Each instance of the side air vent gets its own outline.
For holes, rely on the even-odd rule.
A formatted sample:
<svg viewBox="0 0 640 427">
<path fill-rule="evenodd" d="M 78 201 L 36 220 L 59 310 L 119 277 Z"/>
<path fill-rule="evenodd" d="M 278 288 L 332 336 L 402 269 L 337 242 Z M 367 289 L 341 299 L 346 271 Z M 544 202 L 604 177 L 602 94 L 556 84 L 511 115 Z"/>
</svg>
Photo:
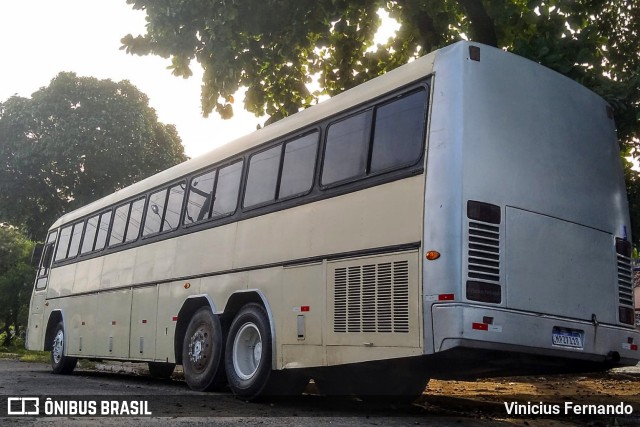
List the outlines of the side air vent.
<svg viewBox="0 0 640 427">
<path fill-rule="evenodd" d="M 334 297 L 334 332 L 341 333 L 353 333 L 368 332 L 389 333 L 394 332 L 409 333 L 409 269 L 407 260 L 395 262 L 336 268 L 334 279 L 335 286 Z"/>
<path fill-rule="evenodd" d="M 468 299 L 482 302 L 501 303 L 500 270 L 500 229 L 499 225 L 501 221 L 500 207 L 480 202 L 469 201 L 467 205 L 468 210 L 467 215 L 469 219 L 468 224 L 468 253 L 467 262 L 468 279 L 466 288 Z"/>
<path fill-rule="evenodd" d="M 629 242 L 621 239 L 616 239 L 617 264 L 618 282 L 618 287 L 619 303 L 624 305 L 633 306 L 633 285 L 631 259 L 631 246 Z"/>
</svg>

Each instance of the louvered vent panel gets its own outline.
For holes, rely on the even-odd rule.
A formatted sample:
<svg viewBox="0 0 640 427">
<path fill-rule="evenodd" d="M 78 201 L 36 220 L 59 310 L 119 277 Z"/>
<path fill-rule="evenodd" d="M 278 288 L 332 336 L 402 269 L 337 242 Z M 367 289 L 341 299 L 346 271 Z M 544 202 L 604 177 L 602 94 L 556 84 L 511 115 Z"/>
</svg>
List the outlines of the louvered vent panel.
<svg viewBox="0 0 640 427">
<path fill-rule="evenodd" d="M 372 264 L 339 268 L 335 269 L 334 286 L 334 332 L 343 332 L 355 333 L 362 332 L 387 333 L 394 332 L 409 333 L 409 273 L 408 260 L 389 263 Z"/>
<path fill-rule="evenodd" d="M 469 279 L 477 279 L 494 283 L 498 283 L 500 279 L 500 240 L 499 227 L 484 223 L 473 221 L 469 221 L 469 227 L 468 274 Z"/>
<path fill-rule="evenodd" d="M 632 270 L 630 258 L 620 254 L 617 255 L 618 279 L 619 303 L 626 305 L 633 306 L 633 289 Z"/>
</svg>

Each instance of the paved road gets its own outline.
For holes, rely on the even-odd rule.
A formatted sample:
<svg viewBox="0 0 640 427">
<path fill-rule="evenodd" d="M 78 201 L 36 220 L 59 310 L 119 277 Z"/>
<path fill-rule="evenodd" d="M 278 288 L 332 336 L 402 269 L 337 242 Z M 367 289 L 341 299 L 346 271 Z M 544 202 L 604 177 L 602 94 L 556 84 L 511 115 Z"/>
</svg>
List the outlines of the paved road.
<svg viewBox="0 0 640 427">
<path fill-rule="evenodd" d="M 25 416 L 4 417 L 0 419 L 0 425 L 74 426 L 95 425 L 140 426 L 147 425 L 230 424 L 267 425 L 323 425 L 344 426 L 367 425 L 393 425 L 466 426 L 513 425 L 472 416 L 445 416 L 431 412 L 427 408 L 414 406 L 395 408 L 388 405 L 371 405 L 352 399 L 330 399 L 319 396 L 302 396 L 299 400 L 252 403 L 243 402 L 226 393 L 200 393 L 189 390 L 184 382 L 177 380 L 162 381 L 134 374 L 102 372 L 78 369 L 72 376 L 52 375 L 48 365 L 0 359 L 0 417 L 7 415 L 7 397 L 23 397 L 40 396 L 41 411 L 47 398 L 73 400 L 97 401 L 99 407 L 101 401 L 122 398 L 130 402 L 142 400 L 148 402 L 152 416 L 134 416 L 114 418 L 75 416 L 71 417 Z"/>
</svg>

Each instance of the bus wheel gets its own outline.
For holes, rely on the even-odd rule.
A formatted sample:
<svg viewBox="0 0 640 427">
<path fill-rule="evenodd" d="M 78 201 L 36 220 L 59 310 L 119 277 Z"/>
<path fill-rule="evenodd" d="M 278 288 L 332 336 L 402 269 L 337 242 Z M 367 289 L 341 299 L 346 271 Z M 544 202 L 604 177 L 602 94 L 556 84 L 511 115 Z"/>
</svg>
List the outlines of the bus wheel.
<svg viewBox="0 0 640 427">
<path fill-rule="evenodd" d="M 77 358 L 71 357 L 65 355 L 65 335 L 63 323 L 59 322 L 56 327 L 54 332 L 52 345 L 51 348 L 51 364 L 53 373 L 58 374 L 68 374 L 72 373 L 76 366 L 77 362 Z"/>
<path fill-rule="evenodd" d="M 248 304 L 235 316 L 230 328 L 225 353 L 225 366 L 230 388 L 237 396 L 250 400 L 259 396 L 265 388 L 271 376 L 272 342 L 270 324 L 264 309 L 259 304 Z"/>
<path fill-rule="evenodd" d="M 185 380 L 190 388 L 197 391 L 206 391 L 220 388 L 225 385 L 224 370 L 221 365 L 223 341 L 223 333 L 219 318 L 211 312 L 210 307 L 202 307 L 193 315 L 187 328 L 183 343 L 182 358 Z"/>
<path fill-rule="evenodd" d="M 169 379 L 173 373 L 175 368 L 175 364 L 171 363 L 157 362 L 149 362 L 148 365 L 150 376 L 161 379 Z"/>
</svg>

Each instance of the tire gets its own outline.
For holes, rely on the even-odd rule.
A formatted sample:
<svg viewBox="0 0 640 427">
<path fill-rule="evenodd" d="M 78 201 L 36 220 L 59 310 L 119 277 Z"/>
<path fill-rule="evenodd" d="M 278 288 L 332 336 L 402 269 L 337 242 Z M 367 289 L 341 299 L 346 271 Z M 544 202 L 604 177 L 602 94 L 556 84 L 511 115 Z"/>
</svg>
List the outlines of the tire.
<svg viewBox="0 0 640 427">
<path fill-rule="evenodd" d="M 77 363 L 77 358 L 66 356 L 65 339 L 65 334 L 63 322 L 59 322 L 56 327 L 53 336 L 53 340 L 51 346 L 51 363 L 53 374 L 71 374 L 75 368 Z"/>
<path fill-rule="evenodd" d="M 230 388 L 236 396 L 248 400 L 252 400 L 260 396 L 267 386 L 271 376 L 272 350 L 272 339 L 270 325 L 267 315 L 263 307 L 257 304 L 248 304 L 241 309 L 234 319 L 230 327 L 225 352 L 225 368 Z"/>
<path fill-rule="evenodd" d="M 182 352 L 182 360 L 185 379 L 190 389 L 198 391 L 209 391 L 222 388 L 225 384 L 224 370 L 221 361 L 223 354 L 223 346 L 224 340 L 222 327 L 218 316 L 213 314 L 209 307 L 202 307 L 194 314 L 189 323 L 184 338 Z"/>
<path fill-rule="evenodd" d="M 150 375 L 155 378 L 162 379 L 169 379 L 173 373 L 175 368 L 175 364 L 171 363 L 157 362 L 149 362 L 148 365 Z"/>
</svg>

